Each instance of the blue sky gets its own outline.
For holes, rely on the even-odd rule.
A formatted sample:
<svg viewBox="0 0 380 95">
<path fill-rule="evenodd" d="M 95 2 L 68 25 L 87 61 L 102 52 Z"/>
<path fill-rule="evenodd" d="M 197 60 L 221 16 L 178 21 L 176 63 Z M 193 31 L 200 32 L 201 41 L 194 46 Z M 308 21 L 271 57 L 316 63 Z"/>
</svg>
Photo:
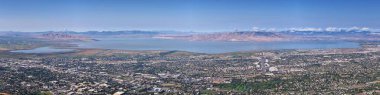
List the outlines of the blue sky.
<svg viewBox="0 0 380 95">
<path fill-rule="evenodd" d="M 249 30 L 253 27 L 274 28 L 311 27 L 323 28 L 328 27 L 349 27 L 356 26 L 361 27 L 380 28 L 380 0 L 0 0 L 0 31 L 6 31 L 10 30 L 17 31 L 28 31 L 69 30 L 79 31 L 98 30 L 170 30 L 185 31 L 206 32 L 242 30 Z"/>
</svg>

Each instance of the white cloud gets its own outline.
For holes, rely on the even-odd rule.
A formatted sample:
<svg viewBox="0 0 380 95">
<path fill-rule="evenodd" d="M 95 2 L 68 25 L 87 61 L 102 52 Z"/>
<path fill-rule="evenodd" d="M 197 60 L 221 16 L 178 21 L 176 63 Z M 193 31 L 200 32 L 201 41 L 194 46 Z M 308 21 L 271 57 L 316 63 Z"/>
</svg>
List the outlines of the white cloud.
<svg viewBox="0 0 380 95">
<path fill-rule="evenodd" d="M 367 27 L 358 27 L 354 26 L 354 27 L 345 28 L 337 27 L 318 28 L 309 27 L 295 28 L 275 29 L 277 28 L 264 28 L 254 27 L 253 26 L 252 31 L 257 32 L 278 32 L 283 31 L 296 32 L 309 31 L 324 32 L 322 31 L 329 32 L 344 32 L 357 31 L 355 32 L 371 31 L 375 29 L 371 29 Z"/>
<path fill-rule="evenodd" d="M 292 28 L 288 30 L 290 31 L 322 31 L 322 29 L 320 28 L 315 28 L 308 27 L 304 28 Z"/>
<path fill-rule="evenodd" d="M 254 32 L 276 32 L 279 31 L 275 28 L 265 28 L 253 27 L 252 30 Z"/>
</svg>

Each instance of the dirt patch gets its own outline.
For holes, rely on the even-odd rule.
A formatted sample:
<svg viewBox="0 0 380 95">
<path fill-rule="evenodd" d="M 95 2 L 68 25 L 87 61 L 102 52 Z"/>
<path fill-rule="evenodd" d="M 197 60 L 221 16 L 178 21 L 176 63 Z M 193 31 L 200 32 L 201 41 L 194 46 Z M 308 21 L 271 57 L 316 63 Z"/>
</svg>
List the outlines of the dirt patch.
<svg viewBox="0 0 380 95">
<path fill-rule="evenodd" d="M 0 48 L 0 51 L 5 51 L 10 49 L 3 48 Z"/>
<path fill-rule="evenodd" d="M 80 50 L 82 51 L 75 53 L 78 55 L 95 55 L 102 51 L 103 50 L 95 49 L 86 49 L 84 50 Z"/>
</svg>

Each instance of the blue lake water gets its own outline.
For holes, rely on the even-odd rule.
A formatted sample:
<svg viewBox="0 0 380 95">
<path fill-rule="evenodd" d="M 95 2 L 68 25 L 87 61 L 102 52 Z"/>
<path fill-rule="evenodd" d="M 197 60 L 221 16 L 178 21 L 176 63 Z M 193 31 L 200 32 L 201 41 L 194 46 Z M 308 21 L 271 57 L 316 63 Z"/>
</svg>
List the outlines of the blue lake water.
<svg viewBox="0 0 380 95">
<path fill-rule="evenodd" d="M 39 47 L 41 48 L 37 48 L 29 50 L 18 50 L 12 51 L 10 52 L 21 53 L 50 53 L 63 52 L 67 52 L 74 51 L 74 49 L 60 49 L 49 47 Z"/>
<path fill-rule="evenodd" d="M 293 49 L 319 49 L 342 48 L 360 48 L 360 45 L 358 43 L 343 41 L 301 41 L 279 42 L 236 42 L 214 41 L 197 41 L 175 40 L 165 39 L 143 38 L 95 38 L 100 41 L 85 42 L 81 42 L 73 43 L 78 45 L 77 49 L 78 48 L 88 48 L 109 49 L 132 50 L 174 50 L 194 52 L 203 53 L 211 53 L 209 54 L 218 53 L 222 53 L 242 51 L 267 50 Z M 25 53 L 45 53 L 66 52 L 70 52 L 76 49 L 59 49 L 48 47 L 42 47 L 29 50 L 20 50 L 12 51 L 10 52 Z"/>
<path fill-rule="evenodd" d="M 341 48 L 358 48 L 361 46 L 357 43 L 344 41 L 303 41 L 281 42 L 235 42 L 213 41 L 197 41 L 175 40 L 165 39 L 143 38 L 95 38 L 101 41 L 86 42 L 82 42 L 76 43 L 79 47 L 77 48 L 91 48 L 110 49 L 133 50 L 173 50 L 186 51 L 202 53 L 221 53 L 241 51 L 262 50 L 269 50 L 290 49 L 318 49 Z"/>
</svg>

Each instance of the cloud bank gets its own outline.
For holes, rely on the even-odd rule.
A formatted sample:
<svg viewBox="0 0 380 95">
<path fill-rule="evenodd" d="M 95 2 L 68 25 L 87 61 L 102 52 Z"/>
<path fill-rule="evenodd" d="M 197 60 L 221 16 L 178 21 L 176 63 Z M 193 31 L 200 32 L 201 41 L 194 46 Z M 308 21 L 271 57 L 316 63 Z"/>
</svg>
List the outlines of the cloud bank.
<svg viewBox="0 0 380 95">
<path fill-rule="evenodd" d="M 334 27 L 318 28 L 309 27 L 293 28 L 278 29 L 274 28 L 264 28 L 254 27 L 253 26 L 252 31 L 257 32 L 303 32 L 307 31 L 322 32 L 369 32 L 373 30 L 375 30 L 376 29 L 371 29 L 367 27 L 357 27 L 356 26 L 352 27 L 345 28 L 339 27 Z"/>
</svg>

